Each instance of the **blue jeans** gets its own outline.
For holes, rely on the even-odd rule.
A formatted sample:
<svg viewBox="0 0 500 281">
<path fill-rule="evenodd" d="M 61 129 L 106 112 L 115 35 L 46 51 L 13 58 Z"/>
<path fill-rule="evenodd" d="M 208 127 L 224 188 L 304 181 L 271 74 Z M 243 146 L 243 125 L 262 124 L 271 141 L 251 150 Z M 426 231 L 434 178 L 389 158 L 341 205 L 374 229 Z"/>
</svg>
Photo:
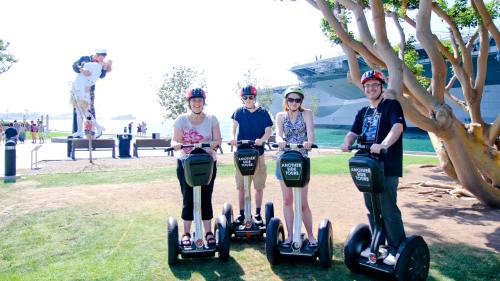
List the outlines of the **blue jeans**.
<svg viewBox="0 0 500 281">
<path fill-rule="evenodd" d="M 384 183 L 384 192 L 379 194 L 383 223 L 382 244 L 386 237 L 388 244 L 390 253 L 395 255 L 401 242 L 406 238 L 400 210 L 397 205 L 397 187 L 400 179 L 396 176 L 386 176 Z M 365 205 L 369 211 L 368 215 L 371 229 L 373 229 L 374 221 L 372 210 L 371 194 L 367 193 L 364 193 L 364 197 Z"/>
</svg>

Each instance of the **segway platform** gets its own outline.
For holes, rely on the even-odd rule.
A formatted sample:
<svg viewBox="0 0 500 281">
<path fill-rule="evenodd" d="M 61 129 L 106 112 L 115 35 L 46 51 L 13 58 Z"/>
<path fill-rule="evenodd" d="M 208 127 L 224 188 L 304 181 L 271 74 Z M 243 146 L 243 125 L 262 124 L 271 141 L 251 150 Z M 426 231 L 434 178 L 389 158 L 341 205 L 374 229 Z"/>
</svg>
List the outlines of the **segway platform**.
<svg viewBox="0 0 500 281">
<path fill-rule="evenodd" d="M 235 166 L 240 172 L 243 177 L 244 183 L 245 204 L 244 207 L 245 217 L 243 222 L 234 221 L 232 207 L 230 203 L 225 203 L 224 205 L 222 214 L 226 216 L 229 226 L 231 232 L 235 238 L 251 238 L 255 237 L 262 238 L 266 232 L 266 226 L 274 215 L 274 210 L 273 203 L 269 202 L 265 204 L 265 224 L 259 225 L 254 221 L 251 215 L 252 210 L 251 187 L 252 177 L 255 173 L 259 156 L 259 152 L 255 147 L 255 142 L 250 140 L 241 140 L 237 142 L 237 150 L 234 154 L 234 162 Z"/>
<path fill-rule="evenodd" d="M 302 204 L 301 191 L 308 183 L 310 179 L 310 164 L 309 159 L 303 156 L 298 150 L 303 145 L 291 144 L 287 144 L 287 147 L 293 149 L 284 152 L 278 160 L 278 164 L 286 186 L 293 189 L 294 209 L 293 238 L 291 244 L 284 246 L 284 229 L 283 224 L 280 219 L 276 217 L 272 218 L 268 225 L 266 232 L 266 254 L 268 261 L 272 264 L 276 264 L 285 258 L 300 257 L 309 257 L 314 259 L 318 258 L 322 267 L 330 267 L 332 263 L 333 247 L 332 224 L 328 219 L 323 219 L 318 226 L 317 247 L 310 247 L 310 242 L 304 238 L 304 233 L 301 233 L 302 219 Z M 278 147 L 274 143 L 272 147 Z M 314 144 L 312 148 L 318 148 Z"/>
<path fill-rule="evenodd" d="M 353 272 L 360 272 L 365 269 L 381 272 L 394 276 L 398 280 L 416 280 L 414 281 L 426 280 L 428 275 L 430 256 L 428 247 L 424 240 L 421 236 L 409 236 L 401 243 L 395 256 L 396 262 L 394 266 L 388 265 L 383 262 L 385 255 L 380 254 L 380 250 L 384 243 L 382 236 L 383 222 L 380 203 L 380 195 L 384 190 L 384 164 L 380 157 L 370 153 L 370 145 L 363 144 L 351 146 L 351 149 L 358 149 L 358 152 L 349 161 L 349 166 L 351 175 L 354 182 L 359 191 L 370 195 L 372 203 L 374 223 L 372 232 L 367 224 L 359 224 L 353 227 L 346 240 L 344 247 L 344 264 Z M 368 247 L 370 248 L 370 254 L 366 257 L 361 256 L 361 252 Z M 386 150 L 382 150 L 380 154 L 385 154 Z"/>
</svg>

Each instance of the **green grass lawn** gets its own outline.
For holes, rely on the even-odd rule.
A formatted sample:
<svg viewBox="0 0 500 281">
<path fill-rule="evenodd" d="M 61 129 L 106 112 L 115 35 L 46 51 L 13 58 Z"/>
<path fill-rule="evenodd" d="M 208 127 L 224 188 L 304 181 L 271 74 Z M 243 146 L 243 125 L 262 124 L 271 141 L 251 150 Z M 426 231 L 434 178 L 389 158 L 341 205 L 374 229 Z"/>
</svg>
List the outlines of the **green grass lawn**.
<svg viewBox="0 0 500 281">
<path fill-rule="evenodd" d="M 107 206 L 91 205 L 82 205 L 25 215 L 11 222 L 9 226 L 0 230 L 0 280 L 171 280 L 175 279 L 190 280 L 274 280 L 278 277 L 284 280 L 370 280 L 367 276 L 351 274 L 343 264 L 342 257 L 343 241 L 335 240 L 333 268 L 323 269 L 316 263 L 295 261 L 271 267 L 266 258 L 263 243 L 259 241 L 243 242 L 232 242 L 231 247 L 231 258 L 227 264 L 220 264 L 217 259 L 182 260 L 174 267 L 169 267 L 166 260 L 167 253 L 165 233 L 165 222 L 167 217 L 177 215 L 178 211 L 173 203 L 162 208 L 145 208 L 128 214 L 116 214 L 107 210 Z M 438 244 L 431 247 L 431 263 L 430 280 L 498 280 L 498 266 L 500 259 L 497 253 L 460 244 Z"/>
<path fill-rule="evenodd" d="M 180 203 L 166 201 L 160 206 L 145 205 L 123 212 L 116 211 L 101 203 L 82 203 L 68 207 L 51 209 L 20 215 L 0 229 L 0 280 L 162 280 L 317 280 L 372 280 L 366 276 L 350 273 L 343 263 L 342 257 L 343 241 L 335 239 L 333 268 L 323 269 L 315 262 L 290 262 L 271 267 L 266 259 L 263 241 L 235 242 L 231 243 L 231 258 L 227 264 L 220 264 L 217 259 L 181 260 L 174 268 L 167 265 L 166 230 L 166 218 L 170 216 L 178 217 Z M 500 255 L 496 252 L 461 244 L 439 243 L 431 246 L 431 267 L 429 280 L 499 280 Z M 174 167 L 136 171 L 124 170 L 100 172 L 58 174 L 29 176 L 28 179 L 39 183 L 39 187 L 66 187 L 70 185 L 117 184 L 126 183 L 150 182 L 175 176 Z M 312 174 L 338 174 L 347 173 L 346 163 L 350 155 L 337 154 L 312 158 Z M 437 163 L 435 157 L 405 156 L 405 165 Z M 220 165 L 218 176 L 231 176 L 234 170 L 233 165 Z M 3 188 L 7 185 L 0 184 L 0 202 L 16 189 Z M 274 174 L 274 163 L 268 163 L 269 172 Z"/>
<path fill-rule="evenodd" d="M 159 180 L 167 176 L 175 176 L 175 167 L 171 166 L 172 167 L 138 170 L 119 170 L 79 173 L 76 177 L 74 173 L 65 173 L 27 176 L 27 180 L 33 180 L 39 183 L 38 187 L 66 186 L 108 184 L 135 183 Z M 311 175 L 336 175 L 348 173 L 348 159 L 353 156 L 350 154 L 332 154 L 325 156 L 320 156 L 311 158 Z M 413 164 L 438 164 L 437 158 L 433 156 L 423 156 L 405 155 L 403 162 L 407 173 L 407 166 Z M 234 175 L 235 167 L 231 164 L 218 165 L 217 176 L 230 176 Z M 267 169 L 268 175 L 274 175 L 276 166 L 276 160 L 267 160 Z M 3 183 L 0 183 L 1 188 Z"/>
</svg>

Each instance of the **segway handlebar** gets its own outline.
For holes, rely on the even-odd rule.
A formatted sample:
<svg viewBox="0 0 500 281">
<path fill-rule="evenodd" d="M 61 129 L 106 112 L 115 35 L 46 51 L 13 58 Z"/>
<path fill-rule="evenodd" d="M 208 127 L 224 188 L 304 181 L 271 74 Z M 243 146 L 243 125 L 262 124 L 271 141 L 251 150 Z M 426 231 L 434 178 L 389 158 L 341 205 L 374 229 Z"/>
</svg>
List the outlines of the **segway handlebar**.
<svg viewBox="0 0 500 281">
<path fill-rule="evenodd" d="M 301 144 L 291 144 L 287 143 L 285 147 L 288 148 L 303 148 L 305 147 Z M 271 146 L 274 148 L 278 148 L 279 146 L 277 143 L 273 143 Z M 311 148 L 317 148 L 319 147 L 315 144 L 312 144 Z"/>
<path fill-rule="evenodd" d="M 237 143 L 237 145 L 247 144 L 251 146 L 258 146 L 256 145 L 254 140 L 238 140 Z M 229 145 L 231 145 L 231 142 L 226 143 Z M 264 142 L 263 141 L 262 146 L 266 143 Z"/>
<path fill-rule="evenodd" d="M 355 144 L 348 147 L 349 150 L 361 150 L 359 151 L 370 153 L 370 151 L 372 144 Z M 380 153 L 378 154 L 383 155 L 387 154 L 387 149 L 383 148 L 381 148 Z"/>
<path fill-rule="evenodd" d="M 183 144 L 181 145 L 181 149 L 186 148 L 198 147 L 203 148 L 211 147 L 211 145 L 206 143 L 200 143 L 196 144 Z M 169 147 L 164 150 L 165 152 L 174 151 L 174 149 L 173 147 Z"/>
</svg>

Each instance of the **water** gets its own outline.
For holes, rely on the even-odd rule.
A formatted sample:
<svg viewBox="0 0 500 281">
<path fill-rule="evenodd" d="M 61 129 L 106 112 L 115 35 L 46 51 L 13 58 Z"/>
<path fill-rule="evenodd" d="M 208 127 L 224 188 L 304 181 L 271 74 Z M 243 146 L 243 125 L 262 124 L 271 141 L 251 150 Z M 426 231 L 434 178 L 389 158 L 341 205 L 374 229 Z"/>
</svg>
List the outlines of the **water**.
<svg viewBox="0 0 500 281">
<path fill-rule="evenodd" d="M 321 147 L 339 147 L 342 143 L 345 135 L 349 129 L 315 128 L 315 139 L 317 144 Z M 403 146 L 405 151 L 435 152 L 427 133 L 408 131 L 404 135 Z M 104 134 L 118 134 L 123 133 L 124 127 L 128 127 L 129 123 L 133 121 L 132 134 L 137 134 L 137 124 L 143 120 L 118 120 L 102 119 L 98 123 L 106 128 Z M 171 136 L 172 132 L 173 120 L 152 122 L 148 120 L 144 120 L 147 123 L 147 134 L 149 137 L 153 133 L 160 133 L 161 137 Z M 71 120 L 50 120 L 49 126 L 51 131 L 71 131 L 72 125 Z M 231 119 L 225 120 L 219 119 L 223 140 L 229 140 L 230 132 L 232 123 Z"/>
</svg>

